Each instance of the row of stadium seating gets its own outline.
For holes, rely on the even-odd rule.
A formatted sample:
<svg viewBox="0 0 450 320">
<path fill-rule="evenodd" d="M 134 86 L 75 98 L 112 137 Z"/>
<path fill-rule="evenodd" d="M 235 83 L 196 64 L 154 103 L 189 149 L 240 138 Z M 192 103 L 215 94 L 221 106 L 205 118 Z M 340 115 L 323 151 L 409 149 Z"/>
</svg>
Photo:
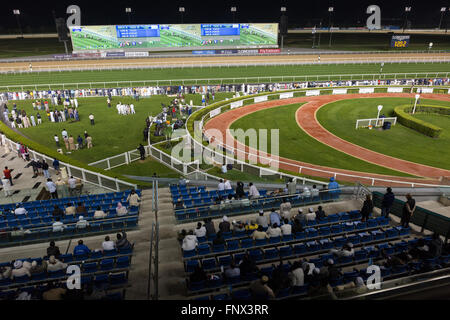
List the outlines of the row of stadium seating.
<svg viewBox="0 0 450 320">
<path fill-rule="evenodd" d="M 185 261 L 185 271 L 188 273 L 193 271 L 195 267 L 201 263 L 204 270 L 213 270 L 223 266 L 228 266 L 232 260 L 239 261 L 248 253 L 250 258 L 254 261 L 263 263 L 281 258 L 288 258 L 312 255 L 327 252 L 329 249 L 342 247 L 343 244 L 350 242 L 355 246 L 365 246 L 382 242 L 388 240 L 392 241 L 409 235 L 409 229 L 401 229 L 398 233 L 392 234 L 388 237 L 385 233 L 383 237 L 368 237 L 363 241 L 355 242 L 351 242 L 352 238 L 341 238 L 339 242 L 328 237 L 319 241 L 309 241 L 305 243 L 280 244 L 264 248 L 248 248 L 242 252 L 230 250 L 221 252 L 216 255 L 208 257 L 199 257 Z M 342 263 L 344 263 L 346 258 L 342 258 Z"/>
<path fill-rule="evenodd" d="M 374 223 L 369 226 L 366 224 L 356 222 L 349 222 L 344 224 L 334 225 L 331 227 L 323 227 L 321 232 L 314 228 L 308 228 L 303 232 L 299 232 L 290 235 L 279 237 L 272 237 L 268 239 L 254 240 L 250 236 L 232 240 L 227 240 L 226 244 L 209 246 L 210 244 L 200 242 L 197 248 L 193 250 L 182 251 L 184 259 L 189 259 L 201 256 L 209 255 L 213 255 L 230 251 L 240 251 L 247 250 L 253 247 L 270 246 L 276 245 L 281 243 L 288 244 L 315 242 L 319 241 L 330 236 L 334 238 L 344 235 L 346 240 L 339 238 L 335 240 L 341 242 L 348 241 L 354 243 L 366 242 L 395 236 L 401 232 L 406 232 L 407 228 L 396 227 L 385 230 L 381 227 L 389 225 L 388 220 L 383 220 L 377 218 L 368 220 Z M 359 229 L 354 226 L 362 225 L 366 227 Z"/>
<path fill-rule="evenodd" d="M 129 250 L 125 250 L 119 253 L 116 249 L 104 254 L 101 252 L 93 252 L 89 254 L 75 256 L 69 255 L 65 255 L 65 257 L 61 257 L 61 260 L 70 265 L 77 265 L 80 267 L 82 277 L 93 276 L 99 277 L 103 279 L 108 276 L 109 273 L 121 272 L 130 268 L 132 252 L 132 248 Z M 64 268 L 64 270 L 52 271 L 45 271 L 40 273 L 34 274 L 30 277 L 27 275 L 16 277 L 12 280 L 7 278 L 0 279 L 0 290 L 3 290 L 18 286 L 37 284 L 55 280 L 60 281 L 65 279 L 69 276 Z M 31 262 L 36 261 L 40 264 L 44 260 L 48 260 L 48 256 L 43 258 L 25 259 L 16 259 L 18 260 Z M 14 265 L 12 262 L 5 262 L 0 264 L 3 267 Z"/>
<path fill-rule="evenodd" d="M 448 255 L 426 261 L 416 262 L 398 266 L 391 268 L 381 268 L 381 273 L 382 281 L 392 280 L 419 273 L 424 263 L 432 264 L 433 269 L 440 269 L 449 265 L 450 261 L 450 257 Z M 249 288 L 239 288 L 229 293 L 221 293 L 209 294 L 194 299 L 200 301 L 211 300 L 251 300 L 252 296 Z M 280 299 L 299 298 L 308 295 L 309 287 L 316 284 L 305 283 L 303 286 L 293 286 L 282 289 L 276 294 L 276 299 Z M 349 272 L 345 272 L 342 277 L 330 281 L 330 285 L 334 287 L 352 282 L 358 277 L 362 277 L 365 282 L 369 276 L 365 267 L 355 268 Z M 206 283 L 205 282 L 204 287 L 216 288 L 220 289 L 219 282 L 226 283 L 229 287 L 231 281 L 238 281 L 238 279 L 224 279 L 220 278 Z M 262 268 L 260 273 L 266 275 L 270 278 L 272 274 L 273 267 Z M 245 277 L 247 285 L 251 281 L 258 279 L 261 274 L 255 274 Z M 289 270 L 290 264 L 284 264 L 282 269 Z M 200 282 L 197 288 L 201 288 Z M 198 293 L 201 289 L 195 291 Z"/>
</svg>

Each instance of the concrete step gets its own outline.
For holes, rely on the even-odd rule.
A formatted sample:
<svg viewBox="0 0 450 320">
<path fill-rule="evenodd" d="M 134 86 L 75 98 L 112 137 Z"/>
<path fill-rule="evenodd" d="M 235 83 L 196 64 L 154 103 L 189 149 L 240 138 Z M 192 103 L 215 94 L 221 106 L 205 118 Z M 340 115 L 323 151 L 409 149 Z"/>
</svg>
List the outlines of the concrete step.
<svg viewBox="0 0 450 320">
<path fill-rule="evenodd" d="M 158 221 L 161 227 L 163 225 L 168 225 L 173 226 L 176 222 L 176 220 L 174 216 L 166 215 L 168 216 L 162 216 L 158 215 Z"/>
</svg>

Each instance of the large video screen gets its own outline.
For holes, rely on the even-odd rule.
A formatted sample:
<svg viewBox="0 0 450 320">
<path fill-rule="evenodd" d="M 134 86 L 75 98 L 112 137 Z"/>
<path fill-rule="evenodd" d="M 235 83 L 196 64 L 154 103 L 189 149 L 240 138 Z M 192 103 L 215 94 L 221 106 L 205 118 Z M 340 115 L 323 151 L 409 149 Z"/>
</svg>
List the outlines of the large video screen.
<svg viewBox="0 0 450 320">
<path fill-rule="evenodd" d="M 228 48 L 232 47 L 239 48 L 270 48 L 278 46 L 278 23 L 227 24 L 181 24 L 159 25 L 115 25 L 70 27 L 73 51 L 122 49 L 139 50 L 171 50 L 183 48 L 187 49 L 220 48 Z"/>
</svg>

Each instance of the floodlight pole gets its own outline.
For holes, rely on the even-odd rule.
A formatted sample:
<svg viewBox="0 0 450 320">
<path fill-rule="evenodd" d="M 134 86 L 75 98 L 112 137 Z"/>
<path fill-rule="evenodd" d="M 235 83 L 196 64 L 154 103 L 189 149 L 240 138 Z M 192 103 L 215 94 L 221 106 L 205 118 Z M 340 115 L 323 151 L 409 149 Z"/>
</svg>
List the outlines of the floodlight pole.
<svg viewBox="0 0 450 320">
<path fill-rule="evenodd" d="M 284 41 L 284 32 L 281 30 L 280 29 L 281 33 L 280 31 L 281 37 L 281 49 L 283 49 Z M 286 12 L 286 7 L 281 7 L 280 10 L 282 12 L 282 16 L 284 16 L 284 12 Z M 286 27 L 287 29 L 287 26 Z"/>
<path fill-rule="evenodd" d="M 329 14 L 329 31 L 330 35 L 329 40 L 329 47 L 331 47 L 332 37 L 332 26 L 333 28 L 332 21 L 332 15 L 334 11 L 334 7 L 330 7 L 328 8 Z"/>
<path fill-rule="evenodd" d="M 183 17 L 185 10 L 185 8 L 183 7 L 179 7 L 179 11 L 181 14 L 181 24 L 183 24 Z"/>
<path fill-rule="evenodd" d="M 13 9 L 13 12 L 16 17 L 17 22 L 21 36 L 22 39 L 23 37 L 23 33 L 19 17 L 20 15 L 20 10 L 15 9 L 14 11 Z"/>
<path fill-rule="evenodd" d="M 441 15 L 439 24 L 438 28 L 440 31 L 441 27 L 442 21 L 443 20 L 443 16 L 444 16 L 447 9 L 446 7 L 442 7 L 440 11 L 441 11 Z"/>
</svg>

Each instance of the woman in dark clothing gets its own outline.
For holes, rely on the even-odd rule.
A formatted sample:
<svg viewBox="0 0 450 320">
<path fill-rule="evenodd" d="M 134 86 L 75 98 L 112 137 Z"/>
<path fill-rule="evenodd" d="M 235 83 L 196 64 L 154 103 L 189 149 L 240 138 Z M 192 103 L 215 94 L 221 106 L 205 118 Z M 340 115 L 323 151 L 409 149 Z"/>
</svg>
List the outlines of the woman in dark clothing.
<svg viewBox="0 0 450 320">
<path fill-rule="evenodd" d="M 245 195 L 244 188 L 244 184 L 240 181 L 237 182 L 236 193 L 236 198 L 239 199 L 243 198 Z"/>
<path fill-rule="evenodd" d="M 366 195 L 366 200 L 365 200 L 362 208 L 361 211 L 362 220 L 363 222 L 368 220 L 369 215 L 372 213 L 374 205 L 373 206 L 373 202 L 371 199 L 371 195 L 369 194 Z"/>
<path fill-rule="evenodd" d="M 296 219 L 293 219 L 294 223 L 292 229 L 292 233 L 294 234 L 298 232 L 303 232 L 303 227 L 300 221 Z"/>
<path fill-rule="evenodd" d="M 204 270 L 199 265 L 197 266 L 196 266 L 194 271 L 189 277 L 190 283 L 198 282 L 207 280 L 207 276 Z"/>
<path fill-rule="evenodd" d="M 54 209 L 52 213 L 53 217 L 62 217 L 64 216 L 64 212 L 56 205 L 55 204 Z"/>
<path fill-rule="evenodd" d="M 403 207 L 403 209 L 401 221 L 401 226 L 405 228 L 409 227 L 409 223 L 412 216 L 416 208 L 415 200 L 412 198 L 411 194 L 408 193 L 406 196 L 407 201 L 405 203 Z"/>
</svg>

